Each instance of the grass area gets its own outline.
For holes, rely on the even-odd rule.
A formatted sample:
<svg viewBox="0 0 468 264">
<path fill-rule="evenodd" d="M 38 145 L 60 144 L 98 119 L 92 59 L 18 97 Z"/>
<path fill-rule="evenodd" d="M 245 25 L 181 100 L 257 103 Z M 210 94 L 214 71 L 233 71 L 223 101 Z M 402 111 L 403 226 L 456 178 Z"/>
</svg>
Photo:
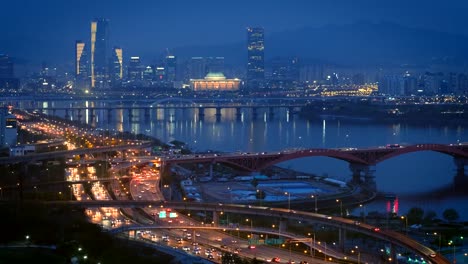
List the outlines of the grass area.
<svg viewBox="0 0 468 264">
<path fill-rule="evenodd" d="M 39 248 L 0 248 L 0 264 L 14 263 L 18 264 L 19 263 L 25 263 L 38 264 L 45 263 L 43 264 L 49 263 L 53 264 L 58 263 L 68 263 L 66 259 L 62 256 L 55 254 L 54 250 Z"/>
</svg>

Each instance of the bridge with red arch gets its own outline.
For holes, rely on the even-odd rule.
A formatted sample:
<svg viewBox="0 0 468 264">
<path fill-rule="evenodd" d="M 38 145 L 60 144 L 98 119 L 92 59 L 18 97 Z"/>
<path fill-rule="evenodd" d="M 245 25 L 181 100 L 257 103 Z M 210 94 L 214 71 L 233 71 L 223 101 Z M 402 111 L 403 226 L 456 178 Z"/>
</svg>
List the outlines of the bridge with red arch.
<svg viewBox="0 0 468 264">
<path fill-rule="evenodd" d="M 372 167 L 381 162 L 398 156 L 410 153 L 424 151 L 432 151 L 442 153 L 453 157 L 456 165 L 458 173 L 464 174 L 464 168 L 468 163 L 468 143 L 459 143 L 455 144 L 420 144 L 401 146 L 403 145 L 393 144 L 381 147 L 364 148 L 360 149 L 354 148 L 324 149 L 293 149 L 276 152 L 246 153 L 224 153 L 220 154 L 216 153 L 183 155 L 172 155 L 161 158 L 162 169 L 166 174 L 173 164 L 192 163 L 219 163 L 234 167 L 240 170 L 250 172 L 260 171 L 276 164 L 290 160 L 301 158 L 318 156 L 334 158 L 348 162 L 353 175 L 353 181 L 361 181 L 361 177 L 364 177 L 366 182 L 371 181 L 374 176 Z"/>
</svg>

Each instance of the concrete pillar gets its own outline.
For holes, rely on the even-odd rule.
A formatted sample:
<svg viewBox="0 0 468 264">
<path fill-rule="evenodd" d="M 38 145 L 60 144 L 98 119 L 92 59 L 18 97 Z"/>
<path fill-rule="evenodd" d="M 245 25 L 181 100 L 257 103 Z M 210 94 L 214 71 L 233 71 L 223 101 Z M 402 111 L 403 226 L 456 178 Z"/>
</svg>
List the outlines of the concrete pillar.
<svg viewBox="0 0 468 264">
<path fill-rule="evenodd" d="M 88 111 L 88 117 L 91 122 L 95 117 L 95 110 L 92 108 L 88 109 L 89 113 Z"/>
<path fill-rule="evenodd" d="M 346 235 L 346 230 L 342 228 L 339 228 L 339 239 L 338 243 L 339 245 L 339 249 L 343 252 L 345 251 Z"/>
<path fill-rule="evenodd" d="M 274 116 L 274 107 L 269 107 L 269 116 L 272 117 Z"/>
<path fill-rule="evenodd" d="M 252 118 L 255 119 L 258 117 L 257 107 L 252 107 Z"/>
<path fill-rule="evenodd" d="M 221 109 L 223 108 L 219 107 L 216 107 L 216 117 L 221 117 Z"/>
<path fill-rule="evenodd" d="M 454 162 L 457 168 L 457 174 L 465 174 L 465 168 L 468 164 L 468 160 L 467 158 L 459 157 L 454 157 Z"/>
<path fill-rule="evenodd" d="M 350 162 L 349 167 L 352 173 L 352 183 L 356 184 L 360 184 L 362 181 L 361 177 L 362 175 L 363 168 L 367 166 L 361 164 L 355 163 L 351 163 Z"/>
<path fill-rule="evenodd" d="M 457 168 L 456 169 L 456 174 L 454 178 L 454 187 L 455 191 L 463 193 L 465 193 L 467 188 L 468 188 L 468 175 L 465 174 L 465 168 L 468 164 L 468 159 L 459 157 L 454 157 L 454 162 Z"/>
<path fill-rule="evenodd" d="M 52 115 L 55 116 L 56 116 L 56 109 L 53 109 L 52 111 Z"/>
<path fill-rule="evenodd" d="M 149 108 L 145 108 L 144 111 L 144 116 L 145 120 L 149 120 L 150 118 L 150 109 Z"/>
<path fill-rule="evenodd" d="M 69 120 L 70 119 L 69 110 L 70 109 L 65 109 L 65 119 Z"/>
<path fill-rule="evenodd" d="M 81 111 L 83 110 L 79 109 L 76 111 L 78 112 L 77 116 L 78 120 L 81 120 L 82 119 L 82 115 Z"/>
<path fill-rule="evenodd" d="M 112 117 L 111 118 L 111 113 L 112 109 L 110 108 L 108 108 L 106 109 L 107 113 L 107 120 L 110 121 L 111 121 Z"/>
<path fill-rule="evenodd" d="M 240 107 L 236 107 L 236 118 L 237 120 L 241 120 L 242 114 L 242 108 Z"/>
<path fill-rule="evenodd" d="M 213 221 L 213 224 L 214 226 L 218 226 L 219 224 L 219 217 L 218 212 L 214 211 L 213 214 L 213 219 L 212 217 Z"/>
<path fill-rule="evenodd" d="M 198 114 L 201 121 L 203 119 L 205 115 L 204 112 L 205 108 L 203 107 L 198 107 Z"/>
<path fill-rule="evenodd" d="M 130 108 L 128 108 L 128 114 L 129 122 L 132 123 L 133 121 L 133 116 L 132 109 Z"/>
<path fill-rule="evenodd" d="M 367 166 L 365 171 L 364 172 L 365 186 L 369 189 L 375 191 L 376 191 L 375 173 L 375 166 Z"/>
<path fill-rule="evenodd" d="M 161 180 L 160 182 L 162 182 L 166 179 L 170 179 L 168 178 L 171 177 L 171 165 L 169 164 L 162 163 L 160 168 L 160 172 Z"/>
<path fill-rule="evenodd" d="M 209 168 L 209 177 L 212 178 L 213 176 L 213 163 L 210 163 Z"/>
<path fill-rule="evenodd" d="M 279 224 L 279 230 L 280 234 L 282 232 L 286 232 L 287 228 L 287 219 L 283 218 L 281 218 Z"/>
</svg>

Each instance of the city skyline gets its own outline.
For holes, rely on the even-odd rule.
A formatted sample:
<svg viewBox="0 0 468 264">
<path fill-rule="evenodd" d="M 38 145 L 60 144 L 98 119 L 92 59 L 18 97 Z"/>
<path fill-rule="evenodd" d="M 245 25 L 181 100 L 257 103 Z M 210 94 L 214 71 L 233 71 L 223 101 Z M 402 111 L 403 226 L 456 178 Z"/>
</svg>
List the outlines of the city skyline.
<svg viewBox="0 0 468 264">
<path fill-rule="evenodd" d="M 5 38 L 0 45 L 0 51 L 18 60 L 38 64 L 43 61 L 54 63 L 73 63 L 69 53 L 75 40 L 88 38 L 89 34 L 87 24 L 96 17 L 107 17 L 111 26 L 110 42 L 124 49 L 128 56 L 139 56 L 152 60 L 167 48 L 172 49 L 188 46 L 205 46 L 244 42 L 245 28 L 252 26 L 260 26 L 266 29 L 267 38 L 276 34 L 308 28 L 319 28 L 329 25 L 347 25 L 362 21 L 379 22 L 386 21 L 408 27 L 468 36 L 466 28 L 462 26 L 464 21 L 463 12 L 467 10 L 468 5 L 462 1 L 452 1 L 443 6 L 434 1 L 413 1 L 409 3 L 398 1 L 377 6 L 366 0 L 349 3 L 345 1 L 318 2 L 296 1 L 293 5 L 280 2 L 266 4 L 262 1 L 250 3 L 243 1 L 232 3 L 228 2 L 219 4 L 211 1 L 205 1 L 201 3 L 192 3 L 185 1 L 178 1 L 174 3 L 154 3 L 140 0 L 140 5 L 126 5 L 124 1 L 114 1 L 112 6 L 106 1 L 100 1 L 91 8 L 86 1 L 75 6 L 72 13 L 66 5 L 57 1 L 43 1 L 39 3 L 25 0 L 20 3 L 7 3 L 8 11 L 1 19 L 0 32 Z M 21 19 L 16 19 L 15 32 L 7 25 L 13 16 Z M 33 52 L 29 43 L 34 43 L 42 52 Z M 195 13 L 208 15 L 195 18 Z"/>
</svg>

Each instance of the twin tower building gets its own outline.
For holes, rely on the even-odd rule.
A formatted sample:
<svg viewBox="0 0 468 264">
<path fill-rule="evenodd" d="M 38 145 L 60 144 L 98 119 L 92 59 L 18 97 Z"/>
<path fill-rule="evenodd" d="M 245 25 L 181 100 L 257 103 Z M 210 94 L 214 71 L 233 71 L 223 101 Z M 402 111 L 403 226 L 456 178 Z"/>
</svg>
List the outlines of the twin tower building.
<svg viewBox="0 0 468 264">
<path fill-rule="evenodd" d="M 91 35 L 89 44 L 82 41 L 76 41 L 75 46 L 75 67 L 76 85 L 80 88 L 105 88 L 110 86 L 114 82 L 123 80 L 123 55 L 122 48 L 118 47 L 114 47 L 110 50 L 109 37 L 109 19 L 96 19 L 91 22 Z"/>
<path fill-rule="evenodd" d="M 104 89 L 109 88 L 121 82 L 124 78 L 123 51 L 121 47 L 116 47 L 110 48 L 109 39 L 109 19 L 98 18 L 91 21 L 90 38 L 89 44 L 82 41 L 76 41 L 75 46 L 75 72 L 76 82 L 75 86 L 79 89 L 85 90 Z M 247 32 L 247 68 L 244 85 L 248 88 L 263 88 L 265 78 L 264 55 L 264 29 L 260 27 L 248 27 Z M 132 57 L 128 70 L 130 75 L 132 60 L 140 59 Z M 174 60 L 173 64 L 177 63 Z"/>
</svg>

